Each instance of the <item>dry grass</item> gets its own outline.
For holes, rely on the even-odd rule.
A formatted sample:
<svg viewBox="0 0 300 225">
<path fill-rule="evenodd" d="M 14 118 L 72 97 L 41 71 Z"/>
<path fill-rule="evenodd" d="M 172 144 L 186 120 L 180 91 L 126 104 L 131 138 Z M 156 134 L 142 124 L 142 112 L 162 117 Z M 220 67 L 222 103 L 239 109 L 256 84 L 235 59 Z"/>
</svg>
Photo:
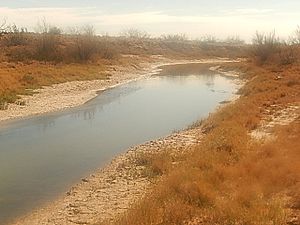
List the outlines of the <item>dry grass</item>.
<svg viewBox="0 0 300 225">
<path fill-rule="evenodd" d="M 205 136 L 202 142 L 187 153 L 171 158 L 165 155 L 150 156 L 144 155 L 143 160 L 148 167 L 159 171 L 158 175 L 162 175 L 154 189 L 143 199 L 137 203 L 124 215 L 112 224 L 117 225 L 162 225 L 188 224 L 192 225 L 201 224 L 235 224 L 264 225 L 271 224 L 276 225 L 287 224 L 291 215 L 290 198 L 293 203 L 293 208 L 299 211 L 300 181 L 300 148 L 300 122 L 296 121 L 290 125 L 278 127 L 275 133 L 276 140 L 267 142 L 256 142 L 250 138 L 249 132 L 257 127 L 263 113 L 273 104 L 279 105 L 283 107 L 290 103 L 299 102 L 300 87 L 299 82 L 300 67 L 297 63 L 286 65 L 271 63 L 267 64 L 263 67 L 258 67 L 254 64 L 249 62 L 226 65 L 225 68 L 240 70 L 248 82 L 240 91 L 241 97 L 238 101 L 223 108 L 201 123 Z"/>
<path fill-rule="evenodd" d="M 29 94 L 33 93 L 33 90 L 39 87 L 53 84 L 76 80 L 86 80 L 103 79 L 107 79 L 107 74 L 104 73 L 105 66 L 101 64 L 87 64 L 83 65 L 73 64 L 59 64 L 55 65 L 48 63 L 43 64 L 35 62 L 29 64 L 17 63 L 0 63 L 0 103 L 7 102 L 14 102 L 18 98 L 17 95 L 22 94 Z"/>
</svg>

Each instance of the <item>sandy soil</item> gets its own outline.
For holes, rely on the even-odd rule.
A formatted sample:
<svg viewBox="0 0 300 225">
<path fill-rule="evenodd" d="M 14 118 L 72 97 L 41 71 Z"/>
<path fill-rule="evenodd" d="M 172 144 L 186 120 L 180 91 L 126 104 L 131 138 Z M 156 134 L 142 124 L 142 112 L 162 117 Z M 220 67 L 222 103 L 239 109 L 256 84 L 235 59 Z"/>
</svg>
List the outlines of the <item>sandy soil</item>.
<svg viewBox="0 0 300 225">
<path fill-rule="evenodd" d="M 254 139 L 258 140 L 259 141 L 269 141 L 274 139 L 275 138 L 273 134 L 274 128 L 278 125 L 287 125 L 300 118 L 300 103 L 295 103 L 284 107 L 279 105 L 271 105 L 269 109 L 267 109 L 264 113 L 264 115 L 258 127 L 250 133 L 250 136 Z"/>
</svg>

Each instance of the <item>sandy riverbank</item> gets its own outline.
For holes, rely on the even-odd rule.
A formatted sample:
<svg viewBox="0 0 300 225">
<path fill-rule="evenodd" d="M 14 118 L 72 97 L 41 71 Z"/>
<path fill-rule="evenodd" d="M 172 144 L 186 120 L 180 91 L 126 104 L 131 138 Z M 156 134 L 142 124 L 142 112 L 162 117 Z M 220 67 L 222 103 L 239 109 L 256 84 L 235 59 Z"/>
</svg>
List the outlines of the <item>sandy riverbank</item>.
<svg viewBox="0 0 300 225">
<path fill-rule="evenodd" d="M 158 72 L 160 66 L 176 64 L 197 63 L 218 63 L 233 62 L 232 60 L 226 59 L 213 59 L 191 60 L 179 60 L 169 59 L 158 56 L 154 56 L 148 61 L 143 61 L 136 65 L 130 67 L 112 66 L 106 73 L 110 74 L 110 78 L 106 80 L 80 81 L 75 81 L 47 86 L 41 89 L 35 90 L 36 94 L 32 95 L 20 96 L 21 98 L 18 102 L 24 102 L 26 105 L 9 104 L 6 110 L 0 110 L 0 123 L 6 121 L 52 112 L 74 107 L 81 105 L 95 97 L 96 97 L 98 92 L 132 81 L 148 77 Z"/>
</svg>

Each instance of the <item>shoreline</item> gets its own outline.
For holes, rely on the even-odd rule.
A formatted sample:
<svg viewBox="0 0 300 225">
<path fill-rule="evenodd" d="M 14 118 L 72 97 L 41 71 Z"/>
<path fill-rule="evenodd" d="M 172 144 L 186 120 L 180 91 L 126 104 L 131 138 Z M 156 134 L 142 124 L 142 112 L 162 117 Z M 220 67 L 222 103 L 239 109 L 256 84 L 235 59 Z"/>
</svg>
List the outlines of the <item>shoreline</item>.
<svg viewBox="0 0 300 225">
<path fill-rule="evenodd" d="M 151 180 L 143 177 L 143 166 L 140 166 L 135 163 L 137 154 L 142 153 L 161 152 L 169 146 L 171 146 L 176 150 L 180 151 L 188 146 L 199 142 L 202 136 L 201 126 L 192 127 L 188 127 L 178 132 L 173 133 L 165 137 L 136 146 L 130 148 L 122 154 L 118 155 L 109 163 L 103 167 L 98 169 L 89 176 L 83 179 L 71 187 L 67 193 L 63 193 L 52 201 L 47 202 L 43 205 L 18 218 L 11 223 L 15 225 L 38 224 L 93 224 L 94 222 L 107 220 L 111 221 L 119 215 L 126 211 L 135 201 L 141 198 L 152 185 Z M 186 64 L 195 63 L 224 63 L 233 61 L 208 60 L 194 61 L 181 61 L 162 63 L 158 65 L 152 65 L 150 76 L 160 71 L 159 67 L 166 65 Z M 148 77 L 149 76 L 139 76 L 134 79 L 125 81 L 122 83 L 117 83 L 114 87 L 119 85 Z M 235 101 L 238 95 L 234 94 L 232 98 L 228 99 L 229 102 Z M 225 104 L 221 104 L 211 113 L 215 113 Z M 111 86 L 106 88 L 114 88 Z"/>
<path fill-rule="evenodd" d="M 222 63 L 239 62 L 239 60 L 232 60 L 225 58 L 190 60 L 177 60 L 159 57 L 153 57 L 155 62 L 144 61 L 139 64 L 138 67 L 131 68 L 125 67 L 118 67 L 114 66 L 109 70 L 105 72 L 111 75 L 109 80 L 102 80 L 74 81 L 46 86 L 40 89 L 34 90 L 38 93 L 31 95 L 24 95 L 19 97 L 21 97 L 20 101 L 25 102 L 25 105 L 18 105 L 14 103 L 8 104 L 8 109 L 4 110 L 0 110 L 0 125 L 4 125 L 17 120 L 29 118 L 49 113 L 53 113 L 72 108 L 82 105 L 94 98 L 97 97 L 100 92 L 131 82 L 146 78 L 158 73 L 160 71 L 159 67 L 171 65 L 183 64 L 214 63 Z"/>
</svg>

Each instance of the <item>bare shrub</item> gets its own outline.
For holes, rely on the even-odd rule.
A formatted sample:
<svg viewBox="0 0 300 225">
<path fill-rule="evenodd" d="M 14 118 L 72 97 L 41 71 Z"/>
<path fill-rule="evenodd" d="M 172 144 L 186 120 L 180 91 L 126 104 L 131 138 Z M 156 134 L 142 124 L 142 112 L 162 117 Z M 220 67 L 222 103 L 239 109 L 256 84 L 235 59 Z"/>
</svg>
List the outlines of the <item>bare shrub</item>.
<svg viewBox="0 0 300 225">
<path fill-rule="evenodd" d="M 275 31 L 269 33 L 268 34 L 256 32 L 255 36 L 253 39 L 253 46 L 252 50 L 253 54 L 257 59 L 259 63 L 263 64 L 264 63 L 273 55 L 278 51 L 278 48 L 280 44 L 279 40 L 276 36 Z"/>
<path fill-rule="evenodd" d="M 58 35 L 62 34 L 62 31 L 59 27 L 55 26 L 50 26 L 48 30 L 48 32 L 49 34 Z"/>
<path fill-rule="evenodd" d="M 214 55 L 216 50 L 216 47 L 221 44 L 224 45 L 224 44 L 219 41 L 215 36 L 211 35 L 207 35 L 203 36 L 195 42 L 199 45 L 199 46 L 203 52 L 207 52 L 205 53 L 209 55 Z"/>
<path fill-rule="evenodd" d="M 4 110 L 7 109 L 8 105 L 8 103 L 12 103 L 16 101 L 18 98 L 15 92 L 10 92 L 12 93 L 6 92 L 2 93 L 1 92 L 0 99 L 0 110 Z"/>
<path fill-rule="evenodd" d="M 95 55 L 98 51 L 98 44 L 96 36 L 94 27 L 90 25 L 86 25 L 82 27 L 78 29 L 78 28 L 73 29 L 73 33 L 75 34 L 75 47 L 72 54 L 73 54 L 73 58 L 80 61 L 87 61 L 91 59 L 93 55 Z"/>
<path fill-rule="evenodd" d="M 7 29 L 8 34 L 6 35 L 6 39 L 5 39 L 7 47 L 8 46 L 14 46 L 25 45 L 27 42 L 26 34 L 27 32 L 27 28 L 22 28 L 24 27 L 19 28 L 14 24 L 10 26 Z"/>
<path fill-rule="evenodd" d="M 120 36 L 131 39 L 146 39 L 150 38 L 150 34 L 149 34 L 146 32 L 138 29 L 132 28 L 128 29 L 127 29 L 122 32 Z"/>
<path fill-rule="evenodd" d="M 300 26 L 298 26 L 294 33 L 290 38 L 290 40 L 291 44 L 295 44 L 299 45 L 300 43 Z"/>
<path fill-rule="evenodd" d="M 7 56 L 8 56 L 10 61 L 15 62 L 27 62 L 32 59 L 34 59 L 37 57 L 36 54 L 35 50 L 33 50 L 27 46 L 16 46 L 16 47 L 9 49 L 8 53 L 7 51 Z"/>
<path fill-rule="evenodd" d="M 285 43 L 280 46 L 279 55 L 280 64 L 285 65 L 292 64 L 296 62 L 297 60 L 296 54 L 296 50 L 294 45 L 289 45 L 286 43 Z"/>
<path fill-rule="evenodd" d="M 143 172 L 143 176 L 150 178 L 153 178 L 165 174 L 168 169 L 170 166 L 171 158 L 169 154 L 167 154 L 168 150 L 165 151 L 167 152 L 159 153 L 153 153 L 149 154 L 143 153 L 138 153 L 135 158 L 135 164 L 138 166 L 143 166 L 144 168 Z"/>
<path fill-rule="evenodd" d="M 201 37 L 199 41 L 202 43 L 207 44 L 217 43 L 218 41 L 218 40 L 215 36 L 211 35 L 206 35 L 202 37 Z"/>
<path fill-rule="evenodd" d="M 230 36 L 228 37 L 223 41 L 227 44 L 234 45 L 241 45 L 245 44 L 245 41 L 243 40 L 238 36 Z"/>
<path fill-rule="evenodd" d="M 163 41 L 172 42 L 183 42 L 188 40 L 188 38 L 186 34 L 169 34 L 167 35 L 162 35 L 161 38 Z"/>
<path fill-rule="evenodd" d="M 36 27 L 35 28 L 36 33 L 45 34 L 51 34 L 58 35 L 62 33 L 62 31 L 59 27 L 52 25 L 47 22 L 45 18 L 43 19 L 37 23 Z"/>
<path fill-rule="evenodd" d="M 5 21 L 4 19 L 2 23 L 0 23 L 0 35 L 2 35 L 2 34 L 7 32 L 8 25 L 7 27 L 6 23 L 6 19 Z"/>
<path fill-rule="evenodd" d="M 186 34 L 170 34 L 166 35 L 162 35 L 160 39 L 163 47 L 175 52 L 176 53 L 181 53 L 185 51 L 188 47 L 188 38 Z"/>
<path fill-rule="evenodd" d="M 58 53 L 59 47 L 60 35 L 59 37 L 60 32 L 57 31 L 60 30 L 60 29 L 47 23 L 45 19 L 43 20 L 37 24 L 36 30 L 39 34 L 37 43 L 36 50 L 35 58 L 38 60 L 59 60 L 60 56 L 62 55 Z"/>
<path fill-rule="evenodd" d="M 99 47 L 98 51 L 101 58 L 110 60 L 113 59 L 118 58 L 119 54 L 119 52 L 109 43 L 107 42 L 109 41 L 101 41 L 103 42 L 99 42 Z"/>
</svg>

